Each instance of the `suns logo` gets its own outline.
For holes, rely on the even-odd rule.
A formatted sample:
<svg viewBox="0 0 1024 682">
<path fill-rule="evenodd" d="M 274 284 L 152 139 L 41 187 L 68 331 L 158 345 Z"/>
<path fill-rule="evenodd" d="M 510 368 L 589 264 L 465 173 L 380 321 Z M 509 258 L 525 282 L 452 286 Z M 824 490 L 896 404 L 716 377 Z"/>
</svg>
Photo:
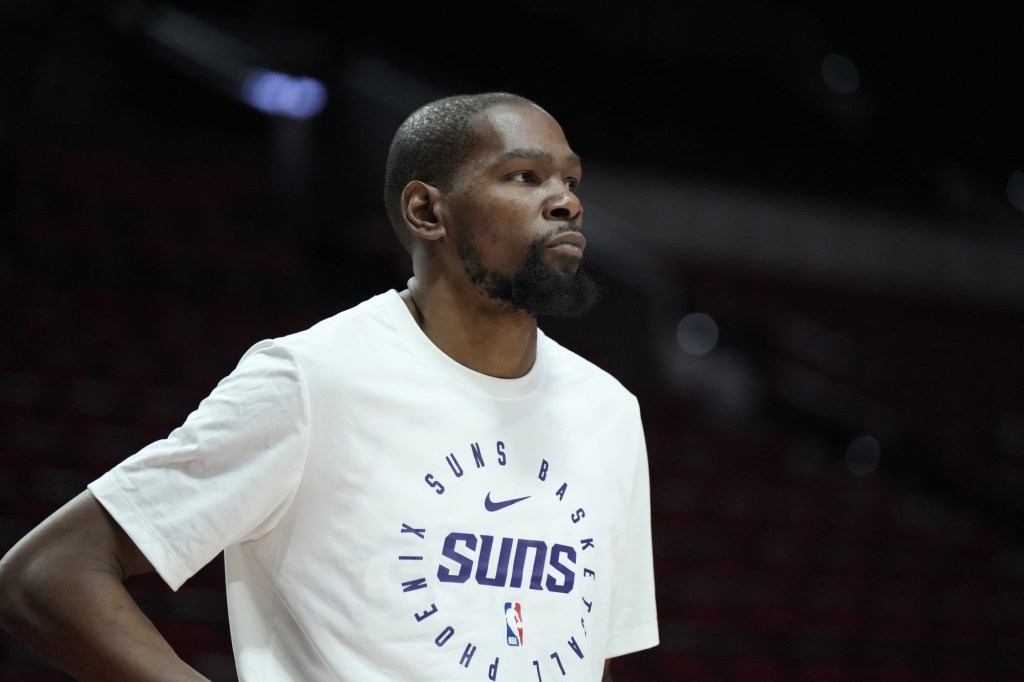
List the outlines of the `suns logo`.
<svg viewBox="0 0 1024 682">
<path fill-rule="evenodd" d="M 546 458 L 518 454 L 499 439 L 490 449 L 471 442 L 468 456 L 449 453 L 434 471 L 422 472 L 424 503 L 433 525 L 402 522 L 400 530 L 409 549 L 397 558 L 404 567 L 400 588 L 408 596 L 416 622 L 422 625 L 423 636 L 457 668 L 470 672 L 470 679 L 506 680 L 557 679 L 590 668 L 586 639 L 587 621 L 595 609 L 599 545 L 589 528 L 586 505 L 574 503 L 570 481 L 555 479 L 558 474 Z M 495 625 L 489 630 L 481 624 L 488 620 Z"/>
</svg>

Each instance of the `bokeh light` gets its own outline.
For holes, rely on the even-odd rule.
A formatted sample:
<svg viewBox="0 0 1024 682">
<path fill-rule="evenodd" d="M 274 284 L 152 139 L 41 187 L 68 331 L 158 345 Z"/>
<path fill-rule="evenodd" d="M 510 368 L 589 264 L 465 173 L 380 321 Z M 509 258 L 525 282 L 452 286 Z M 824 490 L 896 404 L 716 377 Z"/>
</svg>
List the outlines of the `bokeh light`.
<svg viewBox="0 0 1024 682">
<path fill-rule="evenodd" d="M 1024 173 L 1020 170 L 1014 170 L 1010 175 L 1007 181 L 1006 190 L 1009 201 L 1019 210 L 1024 211 Z"/>
<path fill-rule="evenodd" d="M 703 355 L 713 350 L 717 343 L 719 334 L 718 327 L 713 318 L 707 314 L 699 312 L 695 312 L 685 315 L 678 324 L 676 335 L 679 346 L 686 352 L 692 355 Z"/>
<path fill-rule="evenodd" d="M 853 439 L 846 448 L 845 459 L 847 468 L 854 476 L 866 477 L 874 473 L 880 463 L 880 447 L 878 442 L 875 438 L 866 435 Z"/>
<path fill-rule="evenodd" d="M 858 89 L 860 82 L 859 71 L 853 62 L 844 56 L 834 53 L 830 53 L 823 58 L 821 69 L 822 77 L 827 86 L 834 91 L 843 94 L 852 93 Z"/>
<path fill-rule="evenodd" d="M 269 70 L 259 69 L 251 72 L 244 80 L 241 87 L 241 98 L 249 105 L 267 114 L 302 120 L 316 116 L 325 106 L 327 95 L 325 86 L 319 81 L 311 77 L 295 76 Z"/>
</svg>

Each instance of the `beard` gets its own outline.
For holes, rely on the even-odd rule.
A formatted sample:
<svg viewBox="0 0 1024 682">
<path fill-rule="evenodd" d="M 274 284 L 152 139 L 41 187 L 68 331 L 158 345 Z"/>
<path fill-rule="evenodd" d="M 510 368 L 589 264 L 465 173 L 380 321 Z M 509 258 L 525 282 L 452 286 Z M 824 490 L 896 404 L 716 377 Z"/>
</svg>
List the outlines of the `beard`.
<svg viewBox="0 0 1024 682">
<path fill-rule="evenodd" d="M 575 228 L 563 226 L 533 241 L 522 264 L 510 274 L 503 274 L 490 271 L 483 266 L 479 253 L 465 237 L 458 241 L 458 252 L 466 273 L 472 283 L 479 287 L 491 298 L 514 310 L 524 311 L 534 316 L 579 317 L 589 311 L 597 302 L 600 292 L 598 285 L 583 268 L 581 264 L 573 270 L 562 270 L 546 264 L 543 259 L 547 240 L 553 236 Z"/>
</svg>

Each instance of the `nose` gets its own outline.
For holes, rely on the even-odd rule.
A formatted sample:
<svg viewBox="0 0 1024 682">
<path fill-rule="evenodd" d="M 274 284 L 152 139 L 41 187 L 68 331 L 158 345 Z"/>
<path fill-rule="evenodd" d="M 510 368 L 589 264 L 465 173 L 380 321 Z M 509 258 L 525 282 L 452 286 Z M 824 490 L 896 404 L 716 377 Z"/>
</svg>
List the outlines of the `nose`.
<svg viewBox="0 0 1024 682">
<path fill-rule="evenodd" d="M 582 204 L 577 195 L 567 187 L 563 185 L 557 192 L 553 194 L 545 208 L 545 216 L 551 220 L 577 222 L 582 216 L 583 209 Z"/>
</svg>

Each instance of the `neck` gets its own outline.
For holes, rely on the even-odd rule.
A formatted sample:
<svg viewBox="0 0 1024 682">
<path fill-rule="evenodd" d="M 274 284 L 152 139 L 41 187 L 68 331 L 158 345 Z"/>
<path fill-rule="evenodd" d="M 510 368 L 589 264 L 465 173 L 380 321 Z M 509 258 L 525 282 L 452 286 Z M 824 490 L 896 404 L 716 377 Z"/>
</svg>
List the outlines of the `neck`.
<svg viewBox="0 0 1024 682">
<path fill-rule="evenodd" d="M 500 378 L 516 378 L 524 376 L 533 367 L 536 357 L 537 324 L 535 318 L 524 312 L 511 310 L 481 295 L 475 300 L 466 300 L 456 297 L 453 291 L 440 286 L 422 287 L 415 277 L 409 280 L 408 288 L 400 294 L 417 323 L 429 339 L 441 350 L 458 363 L 483 374 Z"/>
</svg>

